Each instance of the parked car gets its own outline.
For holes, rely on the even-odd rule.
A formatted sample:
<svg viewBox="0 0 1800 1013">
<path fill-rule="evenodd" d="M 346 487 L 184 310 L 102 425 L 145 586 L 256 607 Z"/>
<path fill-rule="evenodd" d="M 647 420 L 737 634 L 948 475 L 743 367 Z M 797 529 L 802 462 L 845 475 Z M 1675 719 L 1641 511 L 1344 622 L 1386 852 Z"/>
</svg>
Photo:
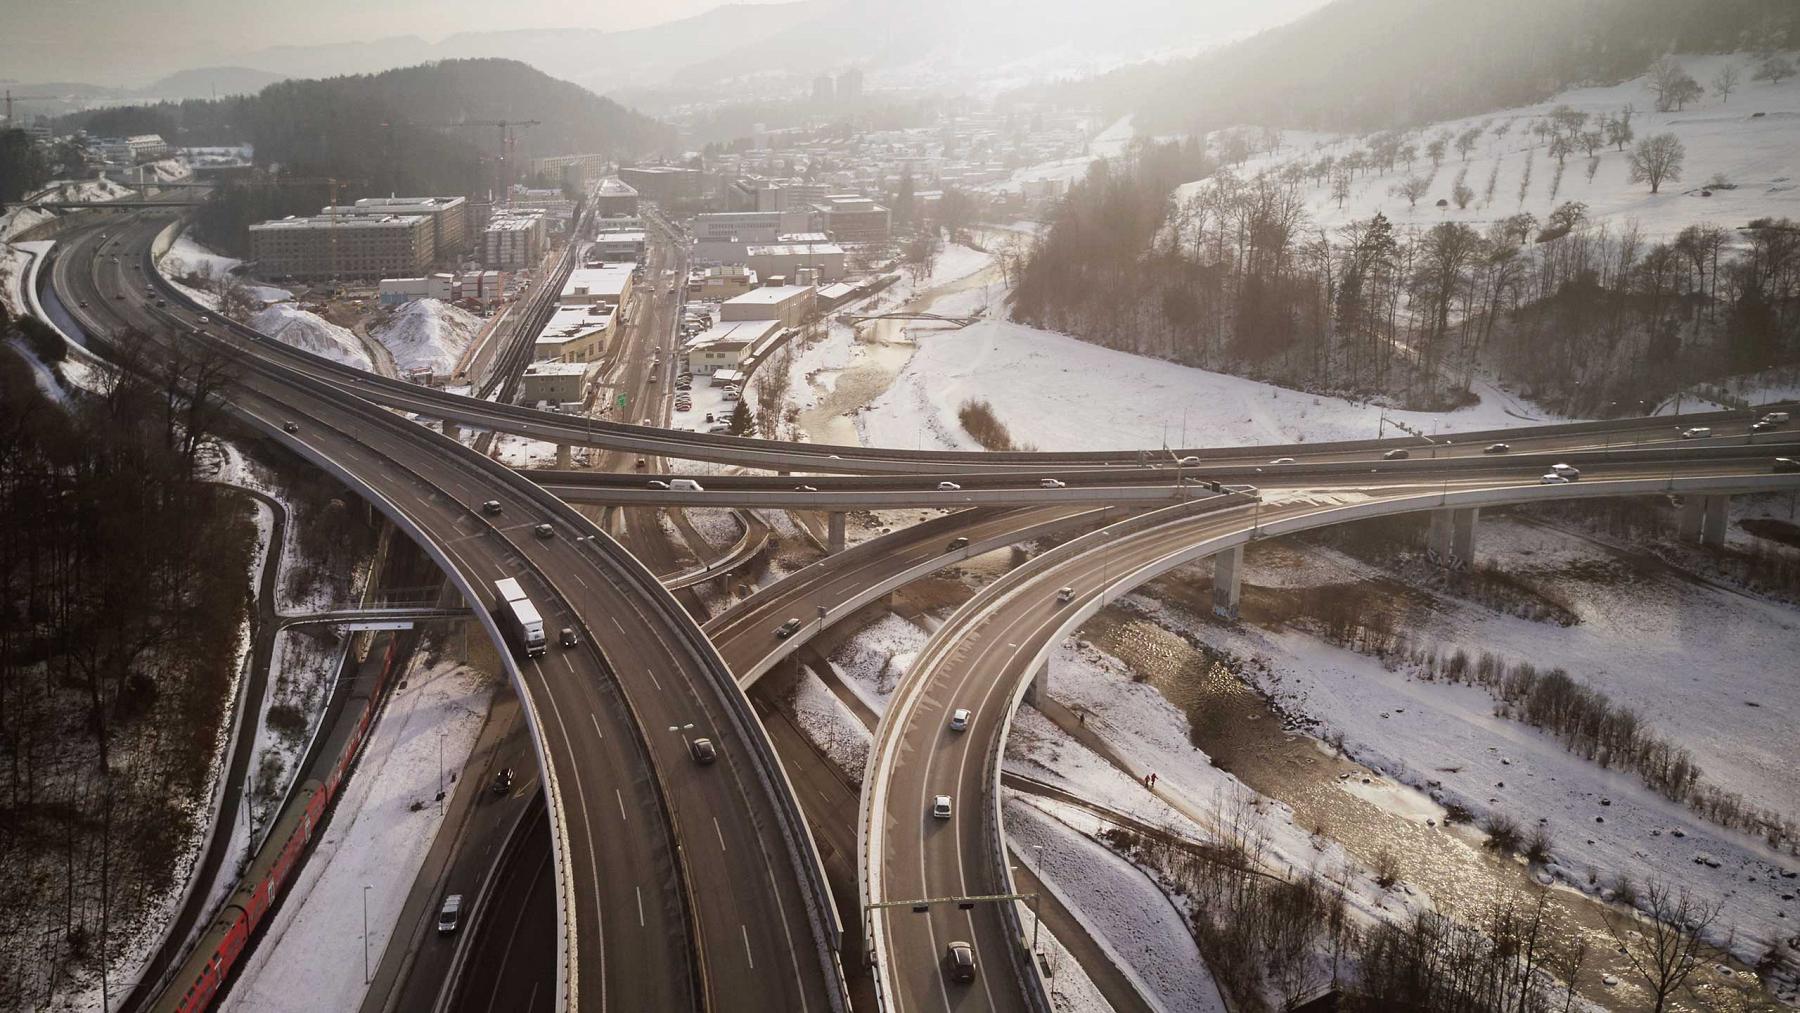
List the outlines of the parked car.
<svg viewBox="0 0 1800 1013">
<path fill-rule="evenodd" d="M 1484 454 L 1503 454 L 1510 452 L 1510 445 L 1505 443 L 1495 443 L 1487 446 L 1483 451 Z"/>
<path fill-rule="evenodd" d="M 1712 432 L 1709 427 L 1690 427 L 1680 432 L 1680 438 L 1685 440 L 1692 439 L 1701 439 L 1710 438 Z"/>
<path fill-rule="evenodd" d="M 966 983 L 974 981 L 976 974 L 976 966 L 972 946 L 966 941 L 951 941 L 946 947 L 946 961 L 951 979 L 959 983 Z"/>
<path fill-rule="evenodd" d="M 941 819 L 949 819 L 952 815 L 952 797 L 947 794 L 935 795 L 932 807 L 931 813 L 934 818 Z"/>
<path fill-rule="evenodd" d="M 690 741 L 690 752 L 695 762 L 701 765 L 709 765 L 715 762 L 717 758 L 717 750 L 710 738 L 700 737 Z"/>
<path fill-rule="evenodd" d="M 802 621 L 797 617 L 791 617 L 775 629 L 774 634 L 777 639 L 786 639 L 790 637 L 800 628 Z"/>
<path fill-rule="evenodd" d="M 721 396 L 724 401 L 730 402 L 740 400 L 741 396 L 737 391 L 727 389 Z"/>
<path fill-rule="evenodd" d="M 964 731 L 968 726 L 972 713 L 966 708 L 957 708 L 952 711 L 949 721 L 949 728 L 953 731 Z"/>
<path fill-rule="evenodd" d="M 1400 460 L 1410 458 L 1410 452 L 1405 449 L 1395 449 L 1387 452 L 1383 455 L 1385 460 Z"/>
</svg>

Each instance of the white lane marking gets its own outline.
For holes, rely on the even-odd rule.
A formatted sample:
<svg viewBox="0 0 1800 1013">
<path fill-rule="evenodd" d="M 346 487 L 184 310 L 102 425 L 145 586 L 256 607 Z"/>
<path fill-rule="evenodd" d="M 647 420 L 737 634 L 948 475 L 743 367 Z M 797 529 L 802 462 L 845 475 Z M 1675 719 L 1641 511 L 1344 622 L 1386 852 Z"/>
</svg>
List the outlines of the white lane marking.
<svg viewBox="0 0 1800 1013">
<path fill-rule="evenodd" d="M 621 791 L 615 787 L 615 795 L 617 799 L 622 821 L 627 821 L 627 817 L 626 810 L 623 804 Z"/>
<path fill-rule="evenodd" d="M 647 673 L 653 684 L 659 693 L 663 690 L 660 683 L 656 678 L 654 671 L 647 669 Z"/>
<path fill-rule="evenodd" d="M 713 820 L 715 827 L 715 831 L 718 837 L 722 852 L 728 850 L 723 839 L 721 828 L 717 817 L 715 816 Z"/>
<path fill-rule="evenodd" d="M 743 938 L 746 955 L 749 965 L 753 970 L 755 966 L 753 956 L 748 938 L 747 927 L 741 922 L 740 927 Z"/>
<path fill-rule="evenodd" d="M 645 922 L 644 909 L 642 899 L 641 886 L 635 887 L 640 926 L 641 928 L 645 926 Z"/>
<path fill-rule="evenodd" d="M 598 724 L 597 715 L 590 713 L 590 719 L 598 737 L 603 740 L 604 736 L 599 725 Z"/>
</svg>

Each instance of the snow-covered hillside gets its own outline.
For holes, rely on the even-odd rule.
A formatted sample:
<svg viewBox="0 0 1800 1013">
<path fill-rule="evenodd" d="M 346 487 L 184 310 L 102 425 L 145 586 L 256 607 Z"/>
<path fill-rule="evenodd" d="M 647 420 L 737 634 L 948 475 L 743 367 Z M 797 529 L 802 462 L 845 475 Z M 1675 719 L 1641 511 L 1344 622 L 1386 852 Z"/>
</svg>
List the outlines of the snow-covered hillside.
<svg viewBox="0 0 1800 1013">
<path fill-rule="evenodd" d="M 287 303 L 276 303 L 258 312 L 247 322 L 253 329 L 292 346 L 327 357 L 363 370 L 372 370 L 372 363 L 359 338 L 352 332 L 329 322 L 315 314 Z"/>
<path fill-rule="evenodd" d="M 1752 59 L 1741 54 L 1677 56 L 1688 73 L 1706 88 L 1706 94 L 1680 111 L 1658 113 L 1644 77 L 1611 86 L 1571 89 L 1540 104 L 1430 125 L 1407 133 L 1403 142 L 1417 147 L 1410 168 L 1403 160 L 1391 172 L 1372 167 L 1356 173 L 1341 208 L 1329 175 L 1300 179 L 1312 226 L 1329 229 L 1382 212 L 1398 225 L 1427 228 L 1441 221 L 1463 221 L 1479 228 L 1522 211 L 1543 219 L 1563 201 L 1585 202 L 1590 218 L 1637 222 L 1646 238 L 1667 238 L 1690 224 L 1708 222 L 1735 229 L 1758 217 L 1800 215 L 1800 78 L 1772 84 L 1752 80 Z M 1664 183 L 1659 194 L 1630 179 L 1631 145 L 1601 144 L 1592 160 L 1579 145 L 1560 164 L 1531 126 L 1560 105 L 1588 115 L 1582 132 L 1599 129 L 1601 121 L 1631 107 L 1630 127 L 1637 140 L 1667 132 L 1679 138 L 1687 154 L 1679 182 Z M 1287 131 L 1278 150 L 1254 156 L 1230 171 L 1243 178 L 1346 156 L 1367 148 L 1372 138 Z M 1415 206 L 1393 190 L 1410 177 L 1430 177 L 1430 184 Z M 1728 65 L 1736 67 L 1742 80 L 1727 100 L 1719 95 L 1713 83 Z M 1472 129 L 1481 133 L 1465 162 L 1457 149 L 1455 138 Z M 1435 168 L 1427 150 L 1434 137 L 1449 135 L 1441 163 Z M 1474 194 L 1466 209 L 1456 207 L 1454 192 L 1459 180 Z M 1179 188 L 1177 197 L 1184 200 L 1212 186 L 1204 180 Z"/>
<path fill-rule="evenodd" d="M 448 374 L 482 325 L 481 319 L 466 311 L 435 299 L 421 299 L 405 304 L 385 323 L 373 329 L 372 335 L 390 350 L 399 370 L 427 368 L 438 374 Z"/>
</svg>

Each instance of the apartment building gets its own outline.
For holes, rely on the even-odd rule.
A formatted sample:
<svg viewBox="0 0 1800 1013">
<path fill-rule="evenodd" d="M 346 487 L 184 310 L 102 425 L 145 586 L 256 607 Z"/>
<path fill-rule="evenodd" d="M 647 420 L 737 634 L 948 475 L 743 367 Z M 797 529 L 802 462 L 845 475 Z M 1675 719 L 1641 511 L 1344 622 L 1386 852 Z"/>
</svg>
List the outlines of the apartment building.
<svg viewBox="0 0 1800 1013">
<path fill-rule="evenodd" d="M 293 217 L 249 226 L 251 253 L 259 277 L 307 280 L 334 278 L 372 279 L 421 276 L 432 263 L 435 255 L 433 220 L 427 215 L 344 216 Z"/>
</svg>

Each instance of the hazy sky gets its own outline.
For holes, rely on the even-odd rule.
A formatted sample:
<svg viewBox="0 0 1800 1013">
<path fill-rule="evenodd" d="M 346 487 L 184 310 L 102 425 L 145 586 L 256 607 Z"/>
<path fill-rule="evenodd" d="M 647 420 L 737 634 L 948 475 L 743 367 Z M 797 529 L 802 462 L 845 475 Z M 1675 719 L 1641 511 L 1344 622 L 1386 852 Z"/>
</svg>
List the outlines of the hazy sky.
<svg viewBox="0 0 1800 1013">
<path fill-rule="evenodd" d="M 137 85 L 173 70 L 223 63 L 268 46 L 371 40 L 386 36 L 417 35 L 431 42 L 455 32 L 570 27 L 625 29 L 693 15 L 721 3 L 717 0 L 385 0 L 0 0 L 0 81 L 65 81 Z"/>
</svg>

